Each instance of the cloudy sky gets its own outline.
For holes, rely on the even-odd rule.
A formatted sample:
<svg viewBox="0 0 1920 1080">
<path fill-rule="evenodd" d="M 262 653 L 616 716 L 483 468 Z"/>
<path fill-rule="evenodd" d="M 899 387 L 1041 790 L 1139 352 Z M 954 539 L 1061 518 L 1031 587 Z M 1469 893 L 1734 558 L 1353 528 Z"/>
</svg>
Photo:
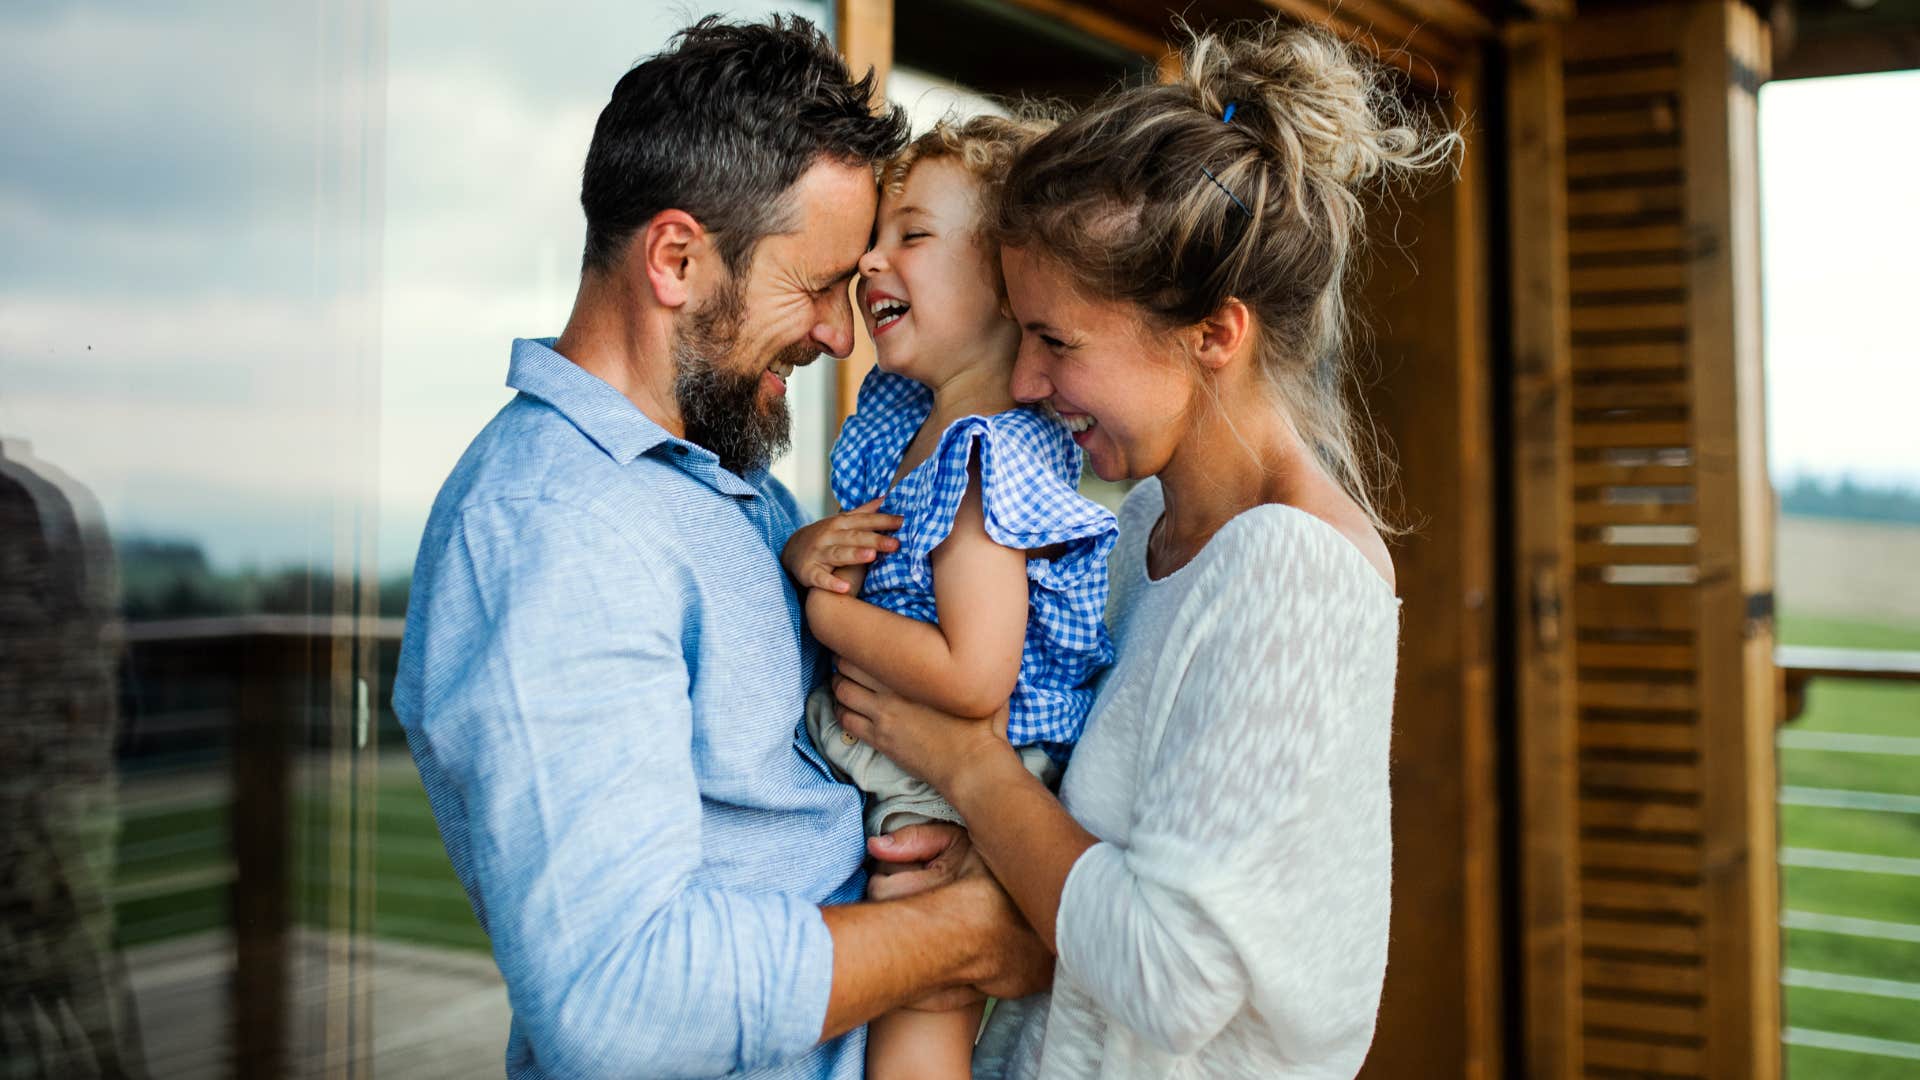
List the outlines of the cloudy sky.
<svg viewBox="0 0 1920 1080">
<path fill-rule="evenodd" d="M 186 0 L 166 5 L 21 0 L 0 9 L 0 134 L 8 148 L 0 193 L 0 433 L 10 458 L 29 452 L 67 472 L 100 499 L 116 532 L 194 537 L 222 564 L 331 563 L 360 536 L 375 536 L 380 567 L 406 567 L 433 494 L 470 438 L 508 397 L 502 383 L 511 337 L 558 333 L 573 295 L 581 230 L 577 198 L 579 166 L 606 91 L 634 60 L 658 48 L 691 8 L 609 1 L 568 4 L 563 19 L 541 5 L 475 5 L 444 0 L 322 0 L 269 4 Z M 1776 472 L 1849 473 L 1920 483 L 1911 403 L 1920 398 L 1920 355 L 1908 321 L 1920 288 L 1910 257 L 1920 246 L 1920 143 L 1902 136 L 1920 110 L 1920 74 L 1769 85 L 1762 97 L 1771 435 Z M 801 444 L 785 471 L 802 494 L 819 485 L 832 367 L 818 364 L 795 382 Z M 925 107 L 941 94 L 906 78 L 895 91 Z M 738 0 L 725 8 L 756 16 L 774 0 Z M 821 16 L 825 0 L 776 5 Z M 377 523 L 352 512 L 376 505 Z"/>
<path fill-rule="evenodd" d="M 1761 90 L 1761 148 L 1770 457 L 1777 480 L 1804 472 L 1827 477 L 1849 474 L 1920 488 L 1920 330 L 1920 261 L 1920 139 L 1915 139 L 1915 117 L 1920 116 L 1920 72 L 1910 72 L 1772 83 Z"/>
</svg>

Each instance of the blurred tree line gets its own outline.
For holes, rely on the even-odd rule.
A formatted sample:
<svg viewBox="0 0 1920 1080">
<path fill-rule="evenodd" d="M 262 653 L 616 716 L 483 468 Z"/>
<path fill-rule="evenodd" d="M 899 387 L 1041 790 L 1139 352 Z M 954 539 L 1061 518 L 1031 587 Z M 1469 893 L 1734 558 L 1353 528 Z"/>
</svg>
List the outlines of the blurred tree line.
<svg viewBox="0 0 1920 1080">
<path fill-rule="evenodd" d="M 1882 486 L 1860 483 L 1847 476 L 1831 483 L 1803 475 L 1779 489 L 1779 503 L 1782 514 L 1811 517 L 1841 518 L 1861 521 L 1920 524 L 1920 491 L 1890 485 Z"/>
<path fill-rule="evenodd" d="M 333 610 L 334 580 L 331 571 L 294 565 L 275 569 L 214 570 L 199 545 L 183 540 L 137 536 L 117 539 L 114 546 L 119 563 L 123 617 L 130 621 L 244 614 L 328 614 Z M 411 574 L 399 573 L 380 579 L 379 615 L 404 616 Z"/>
</svg>

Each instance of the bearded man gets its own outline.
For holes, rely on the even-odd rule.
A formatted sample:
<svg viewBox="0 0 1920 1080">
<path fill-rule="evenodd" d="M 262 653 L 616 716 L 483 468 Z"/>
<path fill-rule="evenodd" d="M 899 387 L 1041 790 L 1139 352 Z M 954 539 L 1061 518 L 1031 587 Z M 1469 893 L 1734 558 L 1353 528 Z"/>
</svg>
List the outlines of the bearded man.
<svg viewBox="0 0 1920 1080">
<path fill-rule="evenodd" d="M 898 150 L 906 136 L 899 110 L 871 111 L 872 75 L 855 84 L 828 42 L 807 22 L 780 18 L 747 26 L 703 19 L 620 80 L 599 119 L 583 172 L 586 254 L 575 306 L 559 339 L 514 341 L 507 384 L 519 392 L 475 439 L 439 493 L 418 555 L 394 700 L 451 858 L 494 951 L 514 1008 L 506 1061 L 509 1076 L 860 1076 L 867 1019 L 936 991 L 1029 994 L 1049 981 L 1052 960 L 957 833 L 928 875 L 947 884 L 887 903 L 859 903 L 866 885 L 860 792 L 836 781 L 803 730 L 804 701 L 822 669 L 778 554 L 804 515 L 766 466 L 788 443 L 787 380 L 819 354 L 847 355 L 854 327 L 846 288 L 867 242 L 876 201 L 873 162 Z"/>
</svg>

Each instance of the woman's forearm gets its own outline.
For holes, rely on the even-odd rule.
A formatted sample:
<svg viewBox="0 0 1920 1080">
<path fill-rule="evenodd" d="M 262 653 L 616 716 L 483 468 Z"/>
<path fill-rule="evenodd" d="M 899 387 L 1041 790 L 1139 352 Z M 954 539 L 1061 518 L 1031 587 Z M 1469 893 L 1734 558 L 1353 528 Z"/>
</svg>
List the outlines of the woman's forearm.
<svg viewBox="0 0 1920 1080">
<path fill-rule="evenodd" d="M 1009 746 L 1004 753 L 985 755 L 959 774 L 943 793 L 965 819 L 975 848 L 1048 948 L 1057 951 L 1055 932 L 1059 908 L 1066 881 L 1077 859 L 1099 841 L 1069 815 L 1052 793 L 1025 768 Z"/>
</svg>

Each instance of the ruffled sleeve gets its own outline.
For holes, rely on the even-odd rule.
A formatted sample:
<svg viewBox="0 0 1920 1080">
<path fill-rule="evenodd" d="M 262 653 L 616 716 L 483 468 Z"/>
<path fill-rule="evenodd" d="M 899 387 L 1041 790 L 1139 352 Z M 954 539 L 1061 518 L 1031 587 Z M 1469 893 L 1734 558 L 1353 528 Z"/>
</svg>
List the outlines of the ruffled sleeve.
<svg viewBox="0 0 1920 1080">
<path fill-rule="evenodd" d="M 1027 551 L 1067 544 L 1067 551 L 1050 560 L 1029 560 L 1055 568 L 1093 558 L 1101 571 L 1118 529 L 1113 513 L 1077 492 L 1080 466 L 1079 451 L 1063 427 L 1032 410 L 1019 409 L 987 417 L 967 417 L 948 428 L 935 452 L 926 541 L 929 552 L 949 535 L 961 501 L 970 482 L 970 465 L 978 460 L 986 530 L 990 538 L 1005 547 Z"/>
<path fill-rule="evenodd" d="M 831 453 L 831 485 L 836 500 L 843 511 L 859 506 L 887 493 L 906 447 L 931 411 L 932 391 L 912 380 L 875 367 L 865 376 L 857 397 L 855 413 L 845 421 Z"/>
</svg>

